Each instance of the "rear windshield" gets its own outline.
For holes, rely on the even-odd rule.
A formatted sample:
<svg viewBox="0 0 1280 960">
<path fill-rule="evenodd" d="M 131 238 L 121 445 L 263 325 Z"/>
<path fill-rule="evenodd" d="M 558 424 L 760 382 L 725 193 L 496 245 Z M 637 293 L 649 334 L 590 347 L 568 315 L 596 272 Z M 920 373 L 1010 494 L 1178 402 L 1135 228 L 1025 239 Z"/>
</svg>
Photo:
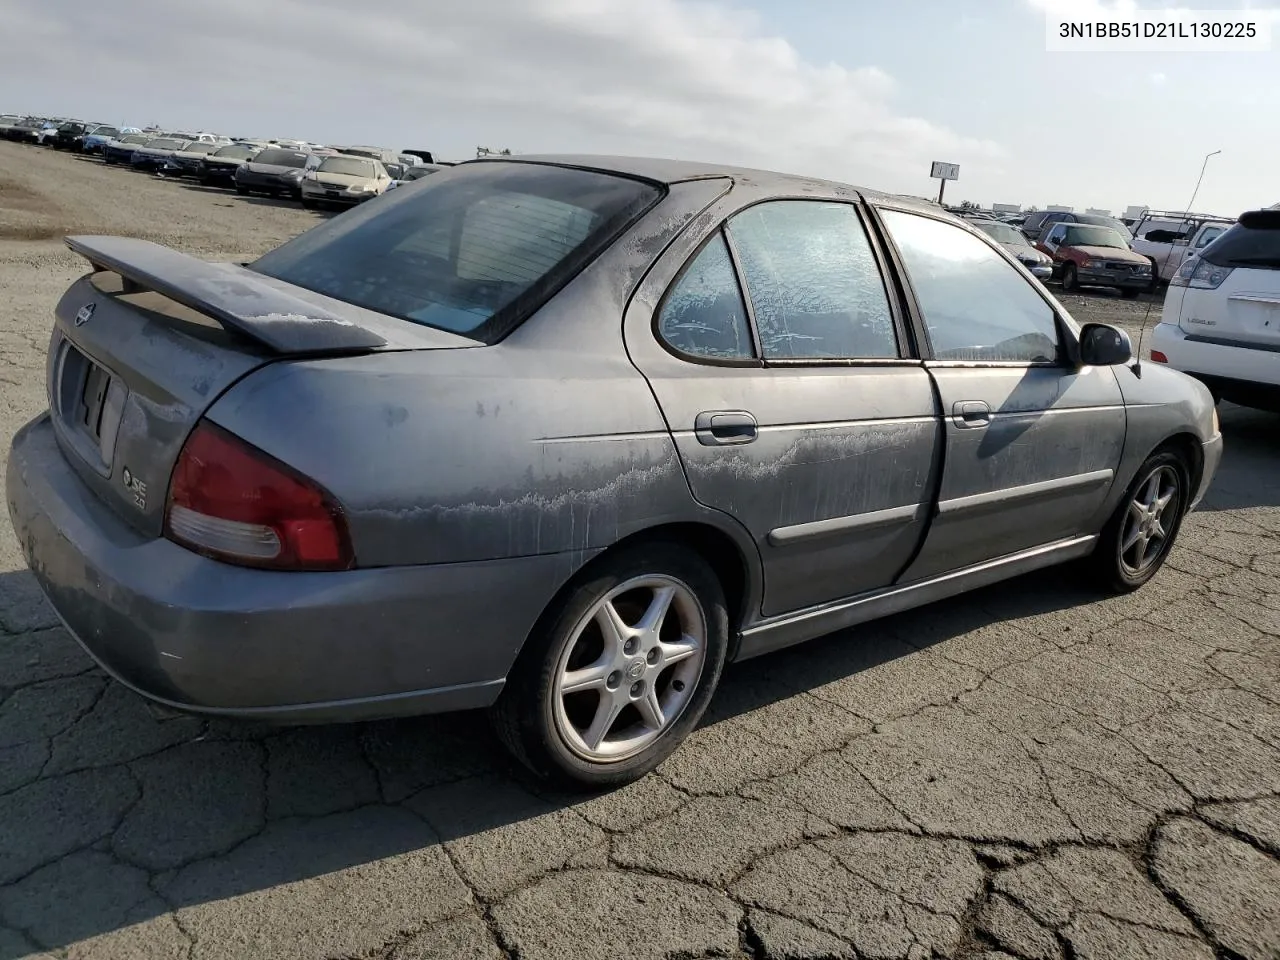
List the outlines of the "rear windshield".
<svg viewBox="0 0 1280 960">
<path fill-rule="evenodd" d="M 131 135 L 121 138 L 120 143 L 135 144 L 142 144 L 147 142 L 149 138 L 141 135 Z"/>
<path fill-rule="evenodd" d="M 318 172 L 372 178 L 378 174 L 373 161 L 351 157 L 327 157 L 318 166 Z"/>
<path fill-rule="evenodd" d="M 117 128 L 105 126 L 99 126 L 93 130 L 91 135 L 113 137 L 118 136 L 119 132 Z"/>
<path fill-rule="evenodd" d="M 1242 222 L 1238 222 L 1206 247 L 1201 255 L 1203 259 L 1217 266 L 1271 269 L 1280 269 L 1280 211 L 1261 211 L 1242 216 Z"/>
<path fill-rule="evenodd" d="M 269 149 L 264 151 L 254 159 L 256 163 L 281 166 L 301 168 L 306 164 L 307 153 L 275 149 Z"/>
<path fill-rule="evenodd" d="M 151 148 L 165 150 L 176 150 L 184 147 L 189 141 L 177 139 L 160 138 L 151 141 L 146 145 Z"/>
<path fill-rule="evenodd" d="M 534 164 L 484 162 L 434 176 L 412 191 L 392 191 L 384 199 L 330 220 L 258 259 L 250 269 L 340 300 L 426 326 L 458 333 L 488 343 L 499 341 L 661 197 L 660 187 L 617 176 Z"/>
</svg>

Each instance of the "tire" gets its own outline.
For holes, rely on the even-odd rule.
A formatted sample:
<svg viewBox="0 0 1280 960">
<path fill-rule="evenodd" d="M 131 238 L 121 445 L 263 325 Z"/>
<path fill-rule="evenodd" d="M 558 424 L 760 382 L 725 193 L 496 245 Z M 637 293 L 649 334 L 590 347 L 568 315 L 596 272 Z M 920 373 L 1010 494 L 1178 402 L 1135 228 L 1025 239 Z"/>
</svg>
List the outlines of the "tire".
<svg viewBox="0 0 1280 960">
<path fill-rule="evenodd" d="M 301 201 L 303 208 L 310 210 L 315 210 L 318 204 L 314 201 L 304 197 Z"/>
<path fill-rule="evenodd" d="M 1129 300 L 1137 298 L 1142 291 L 1134 288 L 1118 288 L 1122 298 Z"/>
<path fill-rule="evenodd" d="M 528 639 L 491 714 L 495 730 L 514 756 L 538 777 L 566 788 L 595 790 L 620 786 L 645 776 L 667 758 L 697 725 L 719 682 L 728 649 L 728 616 L 723 590 L 713 570 L 696 554 L 673 542 L 655 541 L 609 553 L 582 573 L 545 612 Z M 563 693 L 562 682 L 574 673 L 585 686 L 579 692 Z M 634 632 L 637 625 L 656 614 L 658 632 Z M 681 659 L 667 661 L 673 653 L 683 653 Z M 663 596 L 667 605 L 657 614 Z"/>
<path fill-rule="evenodd" d="M 1151 265 L 1151 279 L 1148 292 L 1155 294 L 1158 291 L 1160 282 L 1159 267 L 1157 261 L 1153 258 L 1149 258 Z"/>
<path fill-rule="evenodd" d="M 1079 289 L 1077 278 L 1077 269 L 1074 263 L 1066 263 L 1063 269 L 1062 278 L 1062 285 L 1064 292 L 1073 292 Z"/>
<path fill-rule="evenodd" d="M 236 183 L 235 187 L 236 193 L 242 196 L 246 196 L 250 193 L 246 188 Z"/>
<path fill-rule="evenodd" d="M 1189 472 L 1184 458 L 1165 448 L 1156 452 L 1143 463 L 1114 513 L 1104 528 L 1094 551 L 1086 560 L 1086 567 L 1096 585 L 1111 593 L 1127 593 L 1136 590 L 1152 579 L 1163 565 L 1174 544 L 1191 495 Z M 1164 533 L 1153 549 L 1150 525 L 1150 503 L 1162 500 L 1166 501 L 1154 514 L 1156 525 Z M 1127 548 L 1123 546 L 1136 536 L 1140 539 Z M 1145 503 L 1148 511 L 1140 516 L 1138 511 Z"/>
</svg>

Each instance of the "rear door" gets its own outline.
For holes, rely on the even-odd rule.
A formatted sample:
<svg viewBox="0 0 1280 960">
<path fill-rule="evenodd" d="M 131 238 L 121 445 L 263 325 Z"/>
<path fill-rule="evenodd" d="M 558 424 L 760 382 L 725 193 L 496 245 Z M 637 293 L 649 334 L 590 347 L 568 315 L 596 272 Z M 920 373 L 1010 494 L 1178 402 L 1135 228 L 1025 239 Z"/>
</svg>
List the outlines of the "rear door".
<svg viewBox="0 0 1280 960">
<path fill-rule="evenodd" d="M 1079 368 L 1069 361 L 1064 336 L 1053 306 L 995 245 L 958 225 L 914 211 L 883 209 L 878 213 L 901 259 L 916 304 L 928 357 L 925 364 L 937 387 L 945 420 L 946 454 L 936 514 L 921 552 L 902 579 L 908 583 L 1052 542 L 1097 532 L 1092 525 L 1113 483 L 1123 448 L 1127 418 L 1118 384 L 1111 368 Z"/>
<path fill-rule="evenodd" d="M 763 612 L 767 617 L 889 585 L 919 547 L 928 516 L 939 458 L 940 428 L 931 383 L 905 334 L 899 304 L 886 287 L 879 252 L 870 240 L 859 205 L 849 200 L 775 199 L 742 208 L 753 195 L 739 186 L 723 205 L 663 257 L 630 307 L 626 321 L 627 349 L 649 382 L 670 426 L 695 499 L 734 518 L 749 532 L 759 551 L 764 573 Z"/>
</svg>

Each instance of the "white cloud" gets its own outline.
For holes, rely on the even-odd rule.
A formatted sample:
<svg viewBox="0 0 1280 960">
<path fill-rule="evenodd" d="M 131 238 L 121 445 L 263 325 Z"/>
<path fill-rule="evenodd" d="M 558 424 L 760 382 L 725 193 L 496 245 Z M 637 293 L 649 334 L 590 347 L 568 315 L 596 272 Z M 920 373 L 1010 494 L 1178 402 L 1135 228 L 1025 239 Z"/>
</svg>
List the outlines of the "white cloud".
<svg viewBox="0 0 1280 960">
<path fill-rule="evenodd" d="M 260 134 L 432 145 L 451 137 L 460 153 L 474 143 L 528 150 L 646 153 L 754 164 L 882 184 L 901 175 L 913 183 L 929 160 L 995 162 L 1005 154 L 1000 144 L 963 135 L 898 108 L 894 79 L 872 64 L 852 68 L 806 61 L 786 39 L 764 32 L 756 15 L 723 2 L 678 0 L 486 0 L 458 3 L 380 5 L 338 0 L 223 0 L 205 5 L 164 0 L 71 1 L 54 14 L 43 0 L 5 0 L 5 8 L 35 29 L 60 35 L 36 49 L 11 47 L 0 67 L 0 88 L 27 90 L 31 76 L 62 87 L 59 108 L 122 120 L 221 127 L 236 135 Z"/>
<path fill-rule="evenodd" d="M 1156 86 L 1160 86 L 1166 83 L 1168 77 L 1162 72 L 1154 72 L 1149 75 L 1149 82 Z"/>
</svg>

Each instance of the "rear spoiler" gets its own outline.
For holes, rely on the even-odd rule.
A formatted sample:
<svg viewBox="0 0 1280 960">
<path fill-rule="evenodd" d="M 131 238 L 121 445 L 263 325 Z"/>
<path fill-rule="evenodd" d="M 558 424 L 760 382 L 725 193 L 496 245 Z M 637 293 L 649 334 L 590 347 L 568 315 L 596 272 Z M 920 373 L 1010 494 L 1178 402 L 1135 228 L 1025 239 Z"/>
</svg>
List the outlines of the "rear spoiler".
<svg viewBox="0 0 1280 960">
<path fill-rule="evenodd" d="M 324 353 L 371 349 L 387 345 L 383 337 L 285 291 L 266 278 L 232 264 L 213 264 L 149 241 L 110 236 L 67 236 L 66 246 L 87 260 L 95 269 L 116 272 L 126 281 L 126 289 L 153 291 L 209 316 L 227 329 L 243 335 L 281 354 Z"/>
</svg>

